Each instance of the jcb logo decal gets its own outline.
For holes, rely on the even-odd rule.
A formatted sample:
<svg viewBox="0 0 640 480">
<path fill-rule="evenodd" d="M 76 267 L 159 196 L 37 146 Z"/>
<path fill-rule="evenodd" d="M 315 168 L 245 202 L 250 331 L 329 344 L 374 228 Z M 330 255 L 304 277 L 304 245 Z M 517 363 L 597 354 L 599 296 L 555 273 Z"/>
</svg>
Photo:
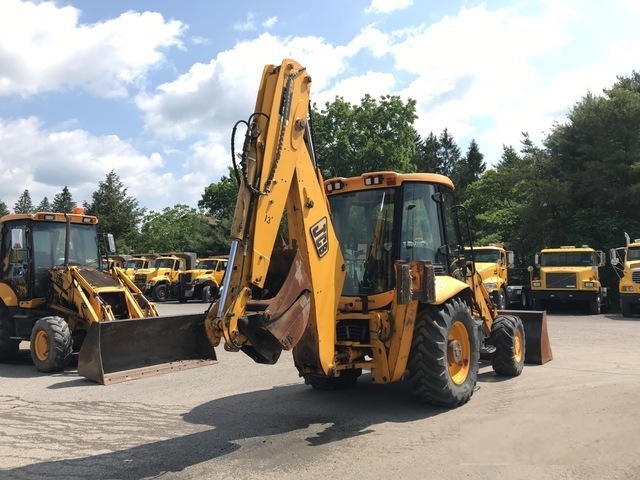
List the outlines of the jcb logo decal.
<svg viewBox="0 0 640 480">
<path fill-rule="evenodd" d="M 329 248 L 328 243 L 327 222 L 327 219 L 328 218 L 324 217 L 311 227 L 310 231 L 318 256 L 321 258 L 327 253 Z"/>
</svg>

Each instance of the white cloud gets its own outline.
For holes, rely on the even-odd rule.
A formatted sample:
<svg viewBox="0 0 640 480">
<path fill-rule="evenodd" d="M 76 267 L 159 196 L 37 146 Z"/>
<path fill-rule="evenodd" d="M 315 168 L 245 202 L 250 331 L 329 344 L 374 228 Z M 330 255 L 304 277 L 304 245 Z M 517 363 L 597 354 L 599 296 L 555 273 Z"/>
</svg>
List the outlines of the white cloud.
<svg viewBox="0 0 640 480">
<path fill-rule="evenodd" d="M 137 199 L 141 206 L 161 210 L 164 206 L 182 203 L 196 205 L 205 187 L 227 170 L 221 164 L 225 146 L 212 140 L 207 145 L 204 141 L 196 144 L 190 153 L 192 157 L 187 161 L 180 173 L 165 173 L 166 162 L 161 153 L 142 154 L 130 144 L 112 135 L 96 137 L 83 130 L 49 130 L 35 117 L 11 121 L 0 120 L 0 182 L 3 186 L 2 199 L 11 210 L 18 197 L 25 189 L 29 190 L 32 200 L 37 205 L 45 195 L 51 200 L 66 184 L 77 203 L 91 200 L 91 195 L 112 169 L 116 171 L 130 195 Z"/>
<path fill-rule="evenodd" d="M 278 21 L 278 17 L 276 16 L 272 16 L 266 19 L 262 24 L 263 27 L 267 29 L 269 29 L 273 27 L 277 22 Z"/>
<path fill-rule="evenodd" d="M 401 10 L 406 8 L 410 6 L 413 2 L 413 0 L 372 0 L 371 3 L 365 10 L 366 13 L 389 13 L 397 10 Z"/>
<path fill-rule="evenodd" d="M 116 18 L 93 24 L 80 24 L 78 10 L 70 6 L 60 7 L 52 2 L 22 2 L 18 0 L 2 0 L 0 19 L 0 95 L 20 94 L 26 96 L 48 91 L 77 87 L 83 88 L 98 96 L 107 97 L 120 97 L 126 95 L 128 86 L 142 81 L 149 70 L 166 60 L 161 50 L 173 46 L 182 47 L 180 38 L 185 28 L 181 22 L 173 20 L 166 23 L 161 14 L 149 12 L 140 13 L 126 12 Z"/>
<path fill-rule="evenodd" d="M 257 29 L 255 22 L 255 12 L 249 11 L 245 20 L 240 22 L 240 21 L 235 23 L 233 28 L 237 31 L 245 32 L 249 31 L 253 31 Z"/>
<path fill-rule="evenodd" d="M 362 38 L 379 39 L 377 35 L 368 32 L 355 38 L 349 45 L 336 47 L 317 37 L 293 37 L 281 38 L 265 33 L 252 40 L 238 43 L 232 50 L 222 52 L 207 64 L 201 63 L 194 64 L 188 72 L 171 82 L 158 86 L 156 92 L 138 95 L 137 104 L 145 114 L 147 128 L 160 135 L 181 139 L 200 134 L 208 135 L 212 132 L 225 132 L 229 135 L 232 126 L 237 120 L 246 118 L 252 112 L 264 65 L 280 61 L 285 58 L 293 58 L 303 65 L 310 65 L 314 91 L 318 92 L 327 87 L 330 81 L 344 72 L 347 67 L 347 59 L 368 45 Z"/>
</svg>

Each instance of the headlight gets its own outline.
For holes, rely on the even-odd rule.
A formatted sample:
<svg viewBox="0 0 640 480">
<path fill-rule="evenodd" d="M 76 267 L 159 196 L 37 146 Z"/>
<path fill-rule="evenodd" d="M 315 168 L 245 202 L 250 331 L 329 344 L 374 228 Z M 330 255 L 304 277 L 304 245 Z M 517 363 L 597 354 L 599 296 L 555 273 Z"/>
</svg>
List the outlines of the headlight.
<svg viewBox="0 0 640 480">
<path fill-rule="evenodd" d="M 149 286 L 153 286 L 156 282 L 155 280 L 150 280 L 148 283 Z"/>
<path fill-rule="evenodd" d="M 539 281 L 533 281 L 532 284 L 533 287 L 541 287 L 541 282 Z"/>
<path fill-rule="evenodd" d="M 589 282 L 585 282 L 584 285 L 587 288 L 593 288 L 595 287 L 595 283 L 593 282 L 587 281 Z"/>
<path fill-rule="evenodd" d="M 634 292 L 634 287 L 632 286 L 624 286 L 622 290 L 624 292 Z"/>
<path fill-rule="evenodd" d="M 488 291 L 488 292 L 492 292 L 495 288 L 496 287 L 496 283 L 486 283 L 485 286 Z"/>
</svg>

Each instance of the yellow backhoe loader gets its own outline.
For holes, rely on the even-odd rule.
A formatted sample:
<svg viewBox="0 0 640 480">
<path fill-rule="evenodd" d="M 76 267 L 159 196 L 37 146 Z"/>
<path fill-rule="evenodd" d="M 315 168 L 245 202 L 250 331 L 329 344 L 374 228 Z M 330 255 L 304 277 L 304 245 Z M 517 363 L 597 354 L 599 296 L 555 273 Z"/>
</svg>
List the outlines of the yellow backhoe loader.
<svg viewBox="0 0 640 480">
<path fill-rule="evenodd" d="M 101 383 L 112 383 L 155 373 L 209 363 L 216 359 L 212 347 L 205 340 L 202 315 L 159 317 L 155 305 L 148 301 L 122 269 L 116 266 L 103 270 L 96 227 L 98 222 L 97 217 L 85 215 L 80 209 L 71 214 L 45 212 L 8 215 L 1 218 L 0 275 L 0 361 L 10 361 L 18 355 L 20 341 L 30 341 L 31 356 L 36 367 L 43 372 L 61 371 L 70 363 L 73 351 L 79 351 L 78 369 L 80 374 Z M 113 237 L 108 234 L 109 252 L 114 253 Z M 180 332 L 180 340 L 174 339 L 169 332 Z"/>
<path fill-rule="evenodd" d="M 468 402 L 475 388 L 481 354 L 489 356 L 496 374 L 519 376 L 525 362 L 544 363 L 551 359 L 545 312 L 498 312 L 472 262 L 467 262 L 461 240 L 450 246 L 448 234 L 455 224 L 461 239 L 462 208 L 454 208 L 454 219 L 447 218 L 447 203 L 454 186 L 449 178 L 434 174 L 367 173 L 355 178 L 339 178 L 323 181 L 316 163 L 308 118 L 311 78 L 307 70 L 291 59 L 278 66 L 268 65 L 264 70 L 254 113 L 249 117 L 239 166 L 234 165 L 241 183 L 232 228 L 228 269 L 219 299 L 209 310 L 205 324 L 209 339 L 216 347 L 222 340 L 226 350 L 243 352 L 259 363 L 274 364 L 283 350 L 292 350 L 296 367 L 307 383 L 318 389 L 334 389 L 354 384 L 364 369 L 370 370 L 373 383 L 384 384 L 408 379 L 419 399 L 452 408 Z M 276 249 L 279 226 L 285 210 L 289 238 L 287 248 Z"/>
</svg>

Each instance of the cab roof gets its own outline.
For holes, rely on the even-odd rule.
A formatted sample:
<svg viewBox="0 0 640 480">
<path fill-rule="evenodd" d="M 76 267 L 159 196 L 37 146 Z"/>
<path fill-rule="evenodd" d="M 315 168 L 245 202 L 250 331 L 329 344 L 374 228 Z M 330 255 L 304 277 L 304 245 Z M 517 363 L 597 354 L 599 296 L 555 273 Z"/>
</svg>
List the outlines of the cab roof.
<svg viewBox="0 0 640 480">
<path fill-rule="evenodd" d="M 541 253 L 567 253 L 571 252 L 584 253 L 590 253 L 595 252 L 595 249 L 591 248 L 587 246 L 578 247 L 570 246 L 563 246 L 561 247 L 541 249 Z"/>
<path fill-rule="evenodd" d="M 455 188 L 452 181 L 447 177 L 443 175 L 430 173 L 407 173 L 403 174 L 395 172 L 386 171 L 365 173 L 357 177 L 349 177 L 351 178 L 339 177 L 332 178 L 324 181 L 325 189 L 329 194 L 370 188 L 395 187 L 407 182 L 413 182 L 437 184 L 452 190 Z"/>
<path fill-rule="evenodd" d="M 97 217 L 88 215 L 72 213 L 68 214 L 57 212 L 38 212 L 31 214 L 12 214 L 6 215 L 0 218 L 0 223 L 22 220 L 28 220 L 42 222 L 65 223 L 68 216 L 71 222 L 72 223 L 97 224 L 98 220 Z"/>
</svg>

